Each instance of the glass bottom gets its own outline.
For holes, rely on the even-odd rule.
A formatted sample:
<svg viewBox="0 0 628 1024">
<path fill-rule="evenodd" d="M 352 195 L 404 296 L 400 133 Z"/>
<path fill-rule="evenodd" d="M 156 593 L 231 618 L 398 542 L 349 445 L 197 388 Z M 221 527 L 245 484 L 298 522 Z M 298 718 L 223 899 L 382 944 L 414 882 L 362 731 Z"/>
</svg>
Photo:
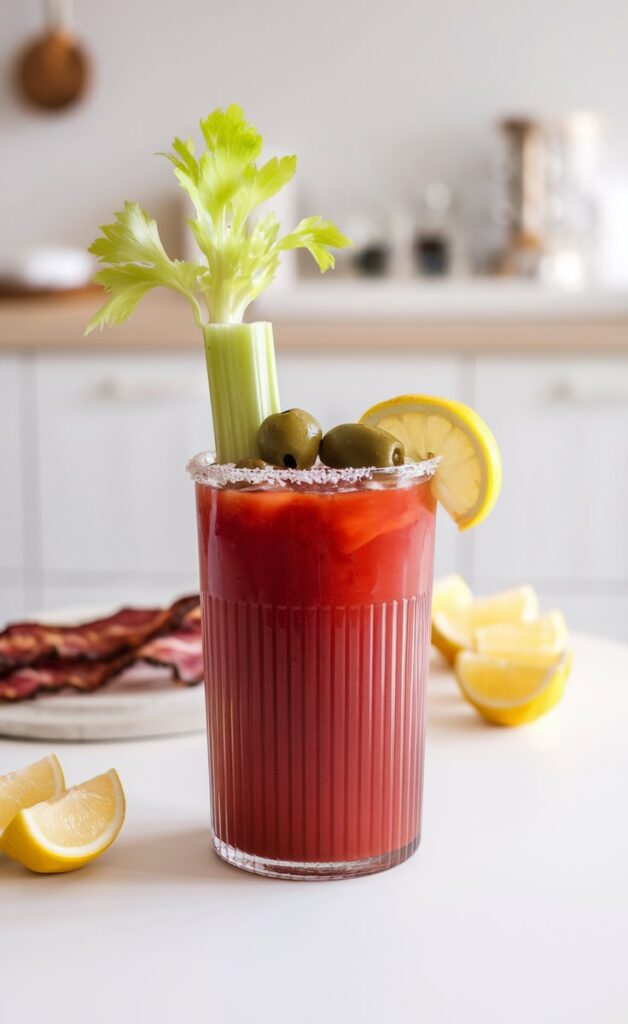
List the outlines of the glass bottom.
<svg viewBox="0 0 628 1024">
<path fill-rule="evenodd" d="M 413 855 L 419 846 L 420 836 L 411 842 L 394 851 L 374 857 L 351 861 L 325 862 L 303 862 L 268 859 L 249 854 L 223 841 L 215 833 L 212 837 L 214 850 L 223 861 L 239 869 L 267 877 L 299 881 L 314 881 L 339 880 L 373 874 L 387 870 L 403 862 Z"/>
</svg>

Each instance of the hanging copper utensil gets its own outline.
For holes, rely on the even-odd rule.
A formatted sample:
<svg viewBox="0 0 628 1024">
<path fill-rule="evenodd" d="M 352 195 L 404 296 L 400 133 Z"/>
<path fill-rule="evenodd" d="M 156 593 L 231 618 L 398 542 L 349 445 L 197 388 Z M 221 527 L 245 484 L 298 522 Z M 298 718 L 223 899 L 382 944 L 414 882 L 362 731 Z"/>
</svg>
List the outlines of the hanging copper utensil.
<svg viewBox="0 0 628 1024">
<path fill-rule="evenodd" d="M 51 111 L 63 109 L 78 101 L 86 90 L 89 76 L 89 62 L 86 54 L 76 39 L 71 27 L 70 0 L 46 0 L 48 26 L 46 31 L 27 46 L 18 63 L 18 83 L 23 94 L 34 105 Z"/>
</svg>

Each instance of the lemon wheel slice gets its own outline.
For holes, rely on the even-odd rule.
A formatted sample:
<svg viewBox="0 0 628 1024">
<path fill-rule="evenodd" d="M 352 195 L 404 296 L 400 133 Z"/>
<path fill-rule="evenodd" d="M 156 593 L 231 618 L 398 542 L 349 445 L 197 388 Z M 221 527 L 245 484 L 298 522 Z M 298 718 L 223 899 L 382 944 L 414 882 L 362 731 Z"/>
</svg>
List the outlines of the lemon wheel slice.
<svg viewBox="0 0 628 1024">
<path fill-rule="evenodd" d="M 60 796 L 37 804 L 18 813 L 5 829 L 0 845 L 4 853 L 33 871 L 41 873 L 54 873 L 74 870 L 93 860 L 111 845 L 121 829 L 125 815 L 125 802 L 124 793 L 117 772 L 111 770 L 80 785 L 71 788 Z"/>
<path fill-rule="evenodd" d="M 432 492 L 461 530 L 469 529 L 486 517 L 495 503 L 501 487 L 501 461 L 497 444 L 492 433 L 478 414 L 462 403 L 436 397 L 420 395 L 404 395 L 381 403 L 368 410 L 361 418 L 362 423 L 389 431 L 403 443 L 408 457 L 418 461 L 438 455 L 441 461 L 432 481 Z"/>
<path fill-rule="evenodd" d="M 0 835 L 13 818 L 23 809 L 61 794 L 65 787 L 64 776 L 60 763 L 54 754 L 15 772 L 0 777 Z"/>
<path fill-rule="evenodd" d="M 572 662 L 571 652 L 566 652 L 551 668 L 528 665 L 489 656 L 478 652 L 464 651 L 457 656 L 455 664 L 455 674 L 464 697 L 491 723 L 508 726 L 516 726 L 533 721 L 555 706 L 562 697 Z"/>
</svg>

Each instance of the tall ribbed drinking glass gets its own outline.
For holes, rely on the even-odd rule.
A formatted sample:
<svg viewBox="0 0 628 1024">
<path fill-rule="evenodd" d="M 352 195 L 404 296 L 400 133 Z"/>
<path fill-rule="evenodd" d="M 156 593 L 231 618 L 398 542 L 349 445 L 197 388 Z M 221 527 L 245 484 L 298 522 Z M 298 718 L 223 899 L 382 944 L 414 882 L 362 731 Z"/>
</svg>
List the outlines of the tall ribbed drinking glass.
<svg viewBox="0 0 628 1024">
<path fill-rule="evenodd" d="M 196 484 L 204 655 L 214 847 L 232 865 L 266 875 L 294 878 L 341 878 L 386 869 L 406 859 L 419 846 L 426 682 L 428 666 L 435 507 L 429 484 L 434 462 L 382 470 L 250 471 L 215 465 L 205 453 L 192 460 L 189 467 Z"/>
</svg>

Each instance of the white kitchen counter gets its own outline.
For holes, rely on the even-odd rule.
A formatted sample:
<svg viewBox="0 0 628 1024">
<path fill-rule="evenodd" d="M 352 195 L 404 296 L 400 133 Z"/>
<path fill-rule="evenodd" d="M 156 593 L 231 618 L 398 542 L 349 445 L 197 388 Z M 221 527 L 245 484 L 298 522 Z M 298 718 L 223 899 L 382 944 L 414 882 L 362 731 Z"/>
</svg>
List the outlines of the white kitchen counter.
<svg viewBox="0 0 628 1024">
<path fill-rule="evenodd" d="M 292 287 L 275 288 L 252 305 L 247 318 L 272 320 L 279 350 L 392 350 L 482 352 L 615 352 L 628 350 L 628 289 L 591 288 L 573 292 L 546 287 L 534 282 L 486 279 L 423 281 L 355 280 L 341 279 L 304 281 Z M 2 300 L 0 304 L 0 351 L 148 351 L 193 349 L 202 352 L 202 338 L 184 298 L 160 288 L 141 302 L 127 322 L 84 336 L 85 326 L 104 298 L 95 291 L 71 297 Z"/>
<path fill-rule="evenodd" d="M 223 865 L 209 850 L 205 737 L 58 748 L 69 781 L 77 781 L 115 765 L 120 772 L 128 797 L 128 821 L 115 846 L 97 863 L 72 875 L 33 877 L 8 861 L 0 862 L 2 925 L 0 932 L 0 1020 L 18 1024 L 44 1020 L 49 1024 L 203 1021 L 224 1024 L 441 1024 L 545 1021 L 619 1024 L 628 1018 L 625 955 L 628 932 L 628 826 L 625 791 L 628 768 L 628 647 L 577 636 L 573 674 L 563 703 L 538 723 L 513 731 L 487 727 L 460 698 L 450 676 L 436 668 L 431 679 L 423 842 L 412 860 L 386 874 L 338 883 L 294 883 L 259 879 Z M 0 773 L 44 755 L 45 745 L 0 741 Z"/>
</svg>

